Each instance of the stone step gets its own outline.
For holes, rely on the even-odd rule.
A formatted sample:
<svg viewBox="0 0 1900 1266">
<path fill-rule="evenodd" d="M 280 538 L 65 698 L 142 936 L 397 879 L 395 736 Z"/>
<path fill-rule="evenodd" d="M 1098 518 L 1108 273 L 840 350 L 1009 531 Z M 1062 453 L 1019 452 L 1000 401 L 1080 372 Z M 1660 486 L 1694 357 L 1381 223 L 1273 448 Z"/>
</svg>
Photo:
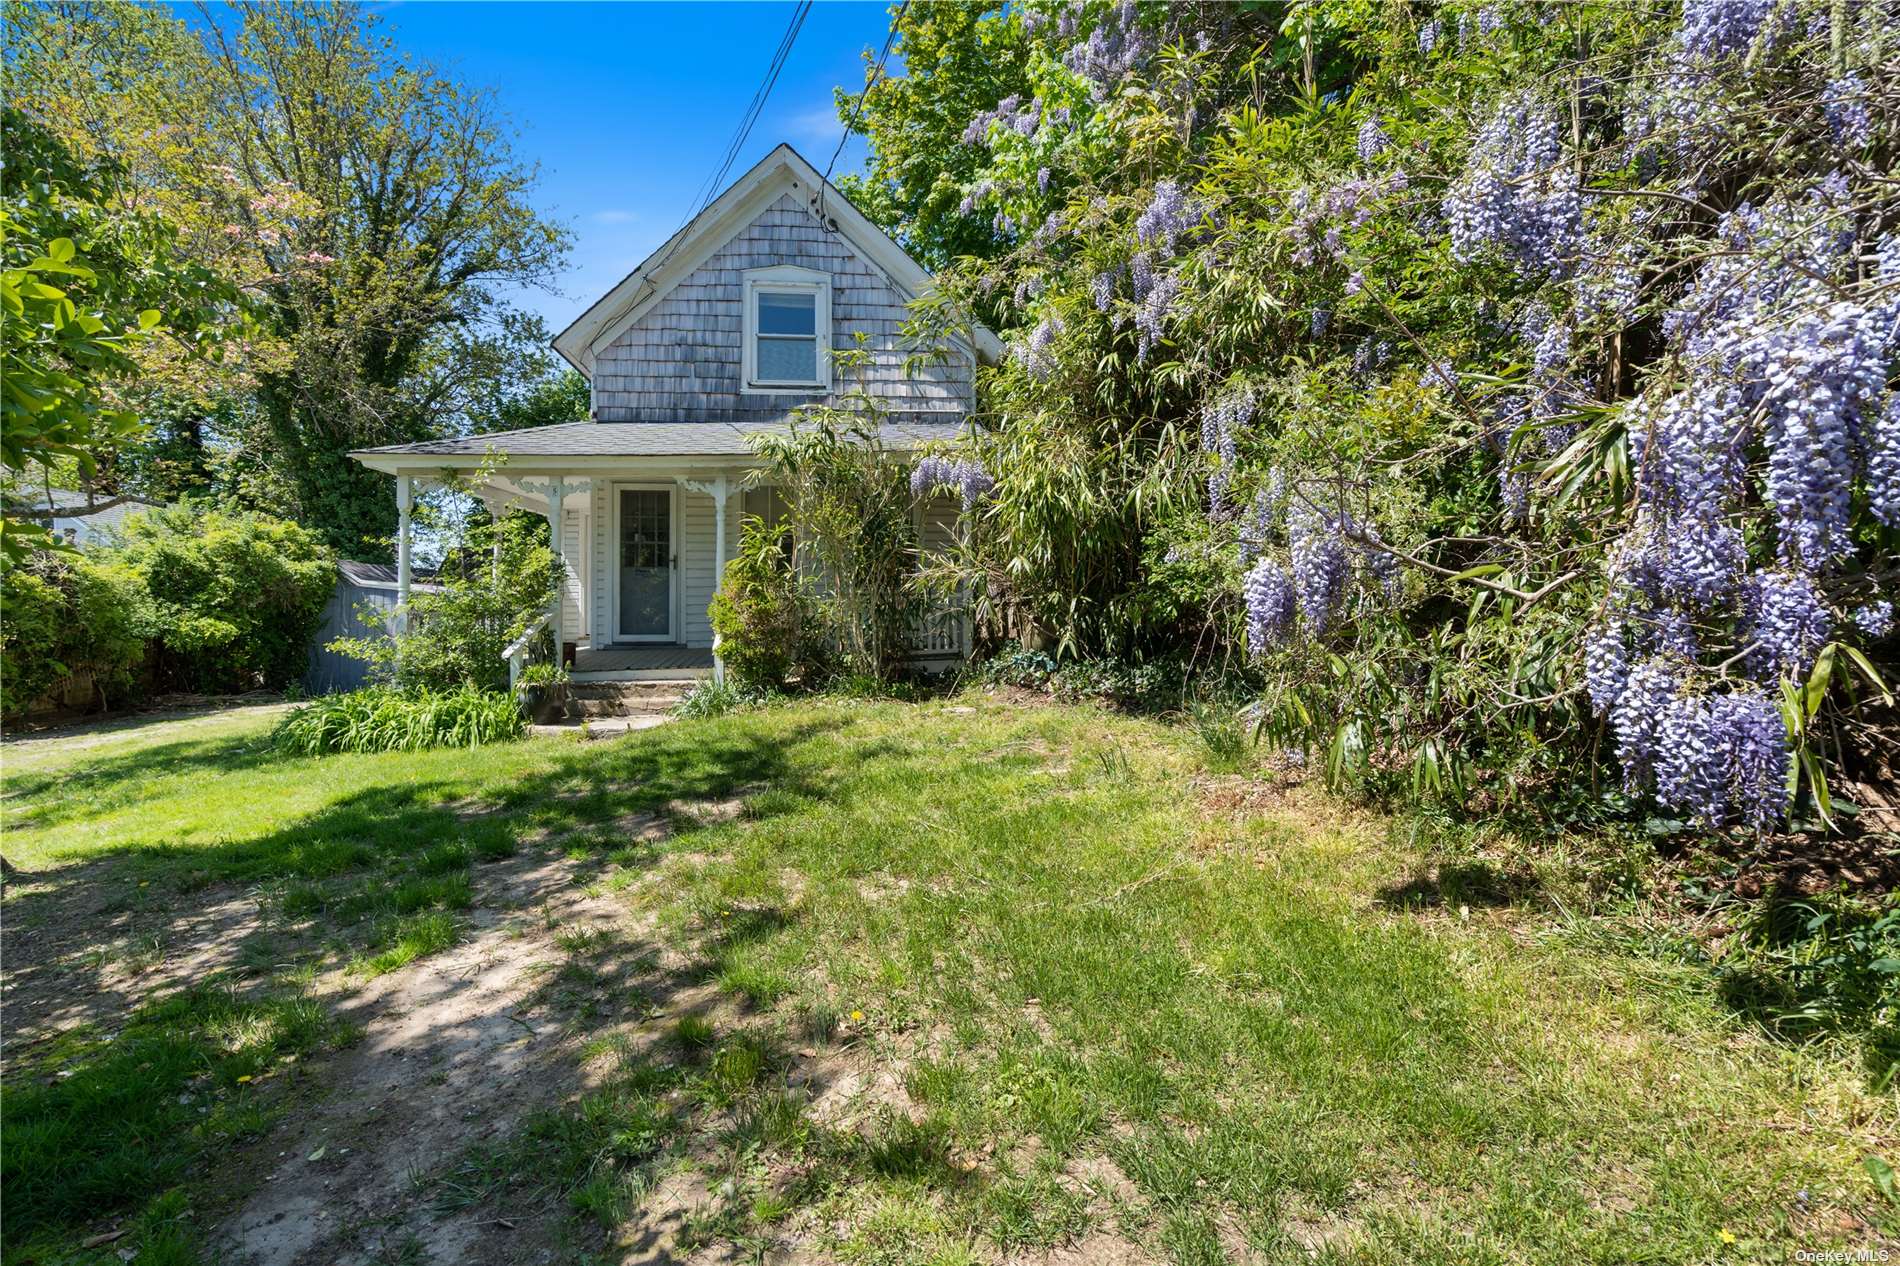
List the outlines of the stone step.
<svg viewBox="0 0 1900 1266">
<path fill-rule="evenodd" d="M 605 698 L 571 698 L 565 708 L 568 715 L 586 717 L 605 717 L 625 715 L 644 715 L 670 712 L 683 696 L 678 693 L 668 695 L 645 695 L 628 698 L 611 697 Z"/>
<path fill-rule="evenodd" d="M 651 728 L 666 723 L 670 718 L 662 713 L 637 716 L 608 717 L 582 720 L 578 719 L 554 723 L 529 725 L 528 736 L 535 738 L 561 738 L 591 741 L 616 737 L 632 731 Z"/>
</svg>

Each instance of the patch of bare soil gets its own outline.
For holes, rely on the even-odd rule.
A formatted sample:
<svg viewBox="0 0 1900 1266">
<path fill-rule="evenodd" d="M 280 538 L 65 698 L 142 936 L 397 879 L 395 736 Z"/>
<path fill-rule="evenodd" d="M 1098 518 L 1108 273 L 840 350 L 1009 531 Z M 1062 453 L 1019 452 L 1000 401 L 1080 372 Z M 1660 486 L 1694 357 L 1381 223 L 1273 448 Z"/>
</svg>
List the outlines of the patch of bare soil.
<svg viewBox="0 0 1900 1266">
<path fill-rule="evenodd" d="M 483 1204 L 437 1217 L 418 1179 L 485 1141 L 504 1139 L 533 1112 L 557 1102 L 585 1082 L 579 1035 L 566 1030 L 550 982 L 564 957 L 555 933 L 627 932 L 619 904 L 585 893 L 563 860 L 525 856 L 478 871 L 480 896 L 469 936 L 453 949 L 366 983 L 326 982 L 345 992 L 335 1010 L 362 1028 L 362 1039 L 349 1049 L 305 1069 L 314 1089 L 308 1108 L 278 1127 L 248 1162 L 269 1169 L 255 1192 L 213 1237 L 227 1262 L 303 1266 L 402 1260 L 485 1263 L 553 1261 L 550 1245 L 564 1210 L 535 1208 L 513 1212 Z"/>
<path fill-rule="evenodd" d="M 179 897 L 167 892 L 163 909 L 122 883 L 89 883 L 74 877 L 92 868 L 83 865 L 11 881 L 0 929 L 0 989 L 7 1019 L 5 1046 L 11 1058 L 50 1038 L 87 1024 L 112 1026 L 146 999 L 236 968 L 246 958 L 269 958 L 279 941 L 265 933 L 256 894 L 223 884 Z"/>
</svg>

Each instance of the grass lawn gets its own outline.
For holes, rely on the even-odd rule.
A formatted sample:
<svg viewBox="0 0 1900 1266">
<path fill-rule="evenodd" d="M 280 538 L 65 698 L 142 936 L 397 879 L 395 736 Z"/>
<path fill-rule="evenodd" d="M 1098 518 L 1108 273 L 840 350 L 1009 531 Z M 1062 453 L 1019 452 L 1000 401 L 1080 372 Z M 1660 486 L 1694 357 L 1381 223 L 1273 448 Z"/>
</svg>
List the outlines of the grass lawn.
<svg viewBox="0 0 1900 1266">
<path fill-rule="evenodd" d="M 920 705 L 819 702 L 657 729 L 593 745 L 543 741 L 456 752 L 289 759 L 268 748 L 268 717 L 241 712 L 6 748 L 7 856 L 34 873 L 7 891 L 6 1244 L 8 1260 L 192 1261 L 218 1250 L 282 1154 L 324 1165 L 307 1123 L 353 1104 L 348 1079 L 403 1016 L 375 1006 L 461 953 L 477 974 L 531 951 L 548 961 L 507 1015 L 548 1051 L 511 1082 L 478 1087 L 460 1064 L 416 1084 L 407 1097 L 493 1094 L 492 1121 L 518 1098 L 533 1108 L 408 1161 L 378 1211 L 323 1243 L 365 1245 L 363 1260 L 605 1260 L 661 1242 L 676 1259 L 907 1262 L 1708 1262 L 1789 1260 L 1794 1249 L 1891 1245 L 1900 1225 L 1862 1163 L 1895 1153 L 1892 1101 L 1866 1093 L 1849 1060 L 1774 1045 L 1720 1009 L 1704 979 L 1597 948 L 1534 909 L 1420 902 L 1421 863 L 1376 820 L 1301 789 L 1209 771 L 1191 734 L 1089 708 L 1024 707 L 971 695 Z M 523 1223 L 518 1248 L 454 1251 L 441 1225 Z M 396 1144 L 355 1126 L 352 1157 Z M 409 1051 L 452 1039 L 409 1026 Z"/>
</svg>

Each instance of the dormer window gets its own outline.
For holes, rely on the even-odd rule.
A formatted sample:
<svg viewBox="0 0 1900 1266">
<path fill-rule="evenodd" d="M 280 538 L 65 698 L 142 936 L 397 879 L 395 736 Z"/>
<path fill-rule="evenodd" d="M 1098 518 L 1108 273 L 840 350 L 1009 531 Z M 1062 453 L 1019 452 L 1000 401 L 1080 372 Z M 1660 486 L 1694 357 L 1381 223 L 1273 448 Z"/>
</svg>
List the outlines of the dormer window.
<svg viewBox="0 0 1900 1266">
<path fill-rule="evenodd" d="M 830 385 L 829 345 L 829 277 L 824 273 L 789 265 L 748 271 L 744 275 L 744 388 L 753 391 L 827 390 Z"/>
</svg>

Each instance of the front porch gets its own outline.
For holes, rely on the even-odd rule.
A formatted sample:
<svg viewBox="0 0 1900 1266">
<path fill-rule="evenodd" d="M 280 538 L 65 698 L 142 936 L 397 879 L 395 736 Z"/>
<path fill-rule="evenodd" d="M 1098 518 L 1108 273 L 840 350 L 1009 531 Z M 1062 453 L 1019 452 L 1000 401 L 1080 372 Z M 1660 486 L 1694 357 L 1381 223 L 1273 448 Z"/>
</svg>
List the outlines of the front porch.
<svg viewBox="0 0 1900 1266">
<path fill-rule="evenodd" d="M 711 676 L 716 665 L 712 648 L 672 644 L 635 646 L 578 647 L 570 671 L 571 678 L 576 682 L 642 680 L 695 680 Z"/>
</svg>

